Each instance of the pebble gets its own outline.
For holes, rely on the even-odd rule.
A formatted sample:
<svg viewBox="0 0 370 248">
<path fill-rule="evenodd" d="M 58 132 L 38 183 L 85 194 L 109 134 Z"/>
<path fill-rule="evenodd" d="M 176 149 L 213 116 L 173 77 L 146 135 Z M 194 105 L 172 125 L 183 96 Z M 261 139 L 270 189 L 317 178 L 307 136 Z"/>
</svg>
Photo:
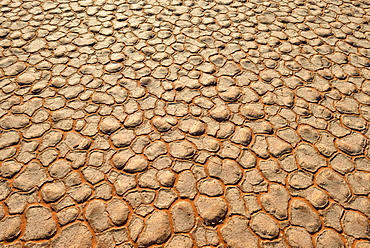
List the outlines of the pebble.
<svg viewBox="0 0 370 248">
<path fill-rule="evenodd" d="M 325 226 L 334 228 L 334 229 L 338 231 L 342 231 L 342 227 L 340 222 L 343 212 L 343 210 L 338 203 L 332 203 L 327 209 L 323 211 L 324 221 Z"/>
<path fill-rule="evenodd" d="M 120 128 L 120 124 L 118 120 L 116 118 L 112 117 L 105 117 L 101 120 L 100 125 L 100 130 L 105 134 L 111 134 L 113 133 Z"/>
<path fill-rule="evenodd" d="M 302 247 L 313 248 L 314 246 L 312 241 L 311 236 L 304 228 L 300 227 L 289 227 L 287 231 L 286 232 L 288 243 L 293 247 Z"/>
<path fill-rule="evenodd" d="M 366 139 L 361 135 L 357 133 L 353 133 L 353 134 L 346 136 L 340 139 L 336 140 L 336 143 L 339 149 L 345 153 L 349 155 L 358 155 L 362 153 L 365 146 Z"/>
<path fill-rule="evenodd" d="M 358 171 L 352 174 L 348 174 L 347 177 L 347 179 L 351 188 L 354 192 L 356 194 L 362 195 L 363 194 L 367 195 L 370 191 L 369 182 L 370 178 L 370 174 L 366 172 Z"/>
<path fill-rule="evenodd" d="M 85 211 L 85 215 L 88 222 L 93 229 L 93 230 L 97 232 L 101 232 L 108 229 L 109 228 L 113 225 L 110 220 L 109 217 L 108 213 L 106 209 L 106 205 L 103 201 L 99 200 L 94 200 L 89 203 L 88 204 Z"/>
<path fill-rule="evenodd" d="M 19 75 L 17 79 L 18 84 L 23 85 L 29 85 L 36 81 L 36 79 L 35 75 L 34 75 L 30 73 L 23 73 Z"/>
<path fill-rule="evenodd" d="M 106 65 L 105 64 L 105 69 L 107 72 L 114 73 L 119 71 L 123 69 L 123 66 L 119 63 L 110 63 Z"/>
<path fill-rule="evenodd" d="M 298 88 L 296 92 L 297 92 L 297 96 L 300 97 L 309 102 L 313 102 L 313 103 L 317 102 L 321 100 L 321 95 L 318 91 L 318 90 L 311 88 L 301 87 L 299 88 Z"/>
<path fill-rule="evenodd" d="M 228 120 L 230 117 L 230 112 L 229 108 L 225 105 L 223 104 L 219 104 L 221 105 L 217 105 L 212 109 L 211 109 L 209 113 L 210 113 L 211 117 L 217 121 L 221 122 L 224 121 Z"/>
<path fill-rule="evenodd" d="M 42 188 L 41 189 L 41 193 L 42 197 L 45 202 L 54 202 L 58 200 L 66 193 L 66 189 L 65 185 L 61 182 L 54 182 L 50 183 L 44 184 Z"/>
<path fill-rule="evenodd" d="M 348 235 L 352 236 L 356 238 L 368 239 L 370 235 L 369 231 L 370 229 L 370 225 L 367 217 L 357 212 L 353 211 L 349 211 L 345 213 L 343 218 L 341 222 L 343 226 L 344 233 Z"/>
<path fill-rule="evenodd" d="M 289 177 L 288 181 L 290 186 L 296 189 L 304 189 L 310 187 L 312 184 L 313 186 L 313 175 L 304 171 L 298 171 L 296 170 L 289 175 Z"/>
<path fill-rule="evenodd" d="M 154 141 L 153 143 L 149 145 L 144 149 L 144 153 L 147 158 L 151 161 L 155 160 L 157 158 L 161 155 L 163 155 L 167 153 L 167 147 L 165 143 L 161 141 Z"/>
<path fill-rule="evenodd" d="M 130 211 L 127 204 L 123 201 L 117 198 L 113 198 L 107 205 L 107 211 L 109 215 L 110 218 L 115 225 L 120 226 L 124 225 L 129 215 Z"/>
<path fill-rule="evenodd" d="M 217 180 L 215 179 L 205 179 L 201 181 L 200 181 L 198 185 L 198 189 L 201 194 L 204 194 L 208 196 L 219 196 L 223 194 L 224 192 L 222 184 Z"/>
<path fill-rule="evenodd" d="M 78 217 L 79 211 L 77 208 L 73 207 L 72 208 L 68 208 L 64 209 L 57 213 L 57 215 L 58 223 L 63 226 L 74 221 Z"/>
<path fill-rule="evenodd" d="M 162 117 L 154 117 L 152 120 L 152 122 L 156 129 L 160 132 L 165 132 L 171 129 L 172 125 L 166 121 L 166 119 Z"/>
<path fill-rule="evenodd" d="M 316 187 L 311 187 L 309 188 L 303 192 L 302 191 L 302 196 L 308 200 L 315 208 L 323 208 L 328 205 L 329 198 L 327 194 L 322 190 Z"/>
<path fill-rule="evenodd" d="M 292 151 L 292 146 L 288 143 L 282 140 L 275 137 L 268 137 L 267 139 L 268 149 L 272 156 L 277 157 L 279 157 Z"/>
<path fill-rule="evenodd" d="M 251 129 L 247 128 L 240 127 L 236 129 L 234 134 L 231 138 L 231 141 L 237 144 L 241 144 L 245 146 L 249 145 L 249 144 L 251 141 L 253 133 L 252 133 Z"/>
<path fill-rule="evenodd" d="M 310 144 L 314 144 L 318 141 L 319 137 L 319 133 L 312 127 L 308 125 L 303 125 L 298 127 L 297 131 L 301 138 L 306 141 L 312 143 Z"/>
<path fill-rule="evenodd" d="M 244 246 L 254 247 L 258 246 L 258 240 L 248 228 L 248 224 L 247 220 L 239 216 L 232 216 L 227 222 L 221 229 L 221 234 L 222 236 L 228 244 L 232 247 L 246 247 Z"/>
<path fill-rule="evenodd" d="M 195 201 L 195 203 L 198 213 L 203 219 L 206 225 L 216 225 L 222 222 L 226 215 L 228 208 L 225 200 L 221 198 L 213 198 L 201 195 L 200 194 Z"/>
<path fill-rule="evenodd" d="M 173 205 L 171 209 L 172 221 L 173 221 L 174 229 L 175 232 L 188 232 L 192 229 L 195 224 L 195 217 L 192 206 L 189 202 L 185 201 L 180 201 Z"/>
<path fill-rule="evenodd" d="M 344 248 L 345 246 L 345 244 L 343 242 L 341 235 L 340 235 L 335 231 L 331 229 L 327 229 L 329 230 L 325 230 L 317 236 L 316 241 L 317 248 L 318 247 L 323 247 L 321 248 L 328 247 L 337 247 Z"/>
<path fill-rule="evenodd" d="M 62 159 L 55 161 L 49 168 L 48 170 L 50 175 L 54 178 L 60 179 L 66 176 L 71 170 L 71 163 L 66 160 Z"/>
<path fill-rule="evenodd" d="M 195 155 L 196 151 L 196 149 L 194 145 L 188 141 L 177 141 L 179 142 L 174 142 L 170 144 L 170 149 L 169 151 L 172 156 L 176 158 L 183 159 L 187 159 L 191 158 Z"/>
<path fill-rule="evenodd" d="M 234 161 L 229 159 L 226 159 L 221 162 L 222 161 L 215 161 L 215 163 L 209 163 L 208 166 L 209 175 L 219 178 L 223 181 L 224 184 L 237 184 L 241 179 L 243 174 L 241 169 L 239 165 Z"/>
<path fill-rule="evenodd" d="M 339 153 L 333 157 L 330 162 L 331 167 L 336 171 L 342 174 L 346 174 L 354 170 L 355 167 L 353 162 L 350 157 L 340 153 Z"/>
<path fill-rule="evenodd" d="M 24 127 L 28 125 L 30 121 L 30 120 L 27 116 L 23 115 L 8 115 L 6 116 L 1 118 L 0 123 L 0 127 L 4 129 L 19 129 Z"/>
<path fill-rule="evenodd" d="M 70 225 L 62 229 L 61 233 L 56 239 L 52 240 L 51 245 L 58 248 L 65 247 L 69 247 L 78 246 L 82 248 L 86 248 L 91 247 L 92 243 L 92 235 L 88 227 L 84 224 L 80 222 L 76 222 L 76 223 Z"/>
<path fill-rule="evenodd" d="M 41 137 L 41 136 L 51 128 L 50 124 L 46 123 L 42 124 L 33 124 L 30 126 L 24 129 L 23 136 L 24 137 L 28 139 L 37 138 Z"/>
<path fill-rule="evenodd" d="M 242 106 L 240 109 L 240 111 L 241 115 L 248 119 L 254 120 L 261 119 L 265 116 L 262 105 L 258 104 L 250 103 L 252 104 L 247 104 Z"/>
<path fill-rule="evenodd" d="M 125 127 L 130 128 L 136 127 L 136 126 L 140 125 L 143 121 L 143 116 L 142 112 L 137 112 L 133 114 L 127 116 L 123 123 Z"/>
<path fill-rule="evenodd" d="M 48 239 L 52 237 L 56 232 L 56 223 L 52 216 L 51 210 L 46 207 L 39 205 L 29 207 L 26 211 L 26 227 L 25 232 L 22 238 L 25 241 L 31 240 Z"/>
<path fill-rule="evenodd" d="M 288 201 L 290 198 L 290 196 L 287 190 L 282 186 L 278 184 L 271 184 L 270 187 L 269 192 L 267 193 L 262 194 L 260 198 L 262 205 L 266 210 L 269 213 L 279 220 L 285 220 L 288 216 Z"/>
<path fill-rule="evenodd" d="M 92 190 L 90 186 L 86 183 L 80 185 L 73 187 L 72 187 L 68 190 L 68 194 L 77 202 L 80 203 L 84 202 L 88 200 L 92 193 Z"/>
<path fill-rule="evenodd" d="M 124 130 L 120 130 L 111 135 L 111 139 L 114 146 L 118 148 L 125 147 L 129 146 L 134 139 L 135 137 L 135 135 L 133 131 L 128 129 L 122 129 Z"/>
<path fill-rule="evenodd" d="M 304 169 L 310 172 L 314 172 L 318 170 L 319 168 L 324 167 L 325 167 L 327 163 L 325 159 L 321 157 L 317 151 L 311 146 L 303 143 L 298 145 L 295 151 L 298 164 Z"/>
<path fill-rule="evenodd" d="M 172 190 L 168 189 L 160 189 L 158 193 L 157 199 L 155 203 L 154 204 L 157 208 L 162 209 L 168 209 L 177 198 L 178 198 L 176 193 Z"/>
<path fill-rule="evenodd" d="M 86 168 L 82 170 L 82 174 L 85 180 L 93 185 L 94 185 L 104 180 L 104 174 L 100 171 L 99 170 L 92 167 L 86 167 Z"/>
<path fill-rule="evenodd" d="M 130 149 L 126 148 L 127 149 L 121 149 L 116 152 L 112 157 L 112 161 L 116 168 L 118 169 L 122 169 L 126 163 L 134 154 Z"/>
<path fill-rule="evenodd" d="M 258 213 L 251 217 L 251 221 L 250 225 L 252 230 L 261 237 L 264 238 L 268 239 L 272 239 L 276 238 L 279 234 L 279 227 L 275 221 L 270 217 L 266 214 L 262 213 Z"/>
<path fill-rule="evenodd" d="M 343 177 L 339 175 L 339 174 L 328 168 L 327 168 L 323 170 L 317 175 L 316 180 L 317 184 L 328 192 L 332 198 L 340 202 L 346 202 L 351 196 L 351 192 Z"/>
<path fill-rule="evenodd" d="M 234 102 L 238 100 L 241 97 L 242 93 L 242 92 L 238 87 L 232 86 L 226 90 L 219 93 L 221 99 L 222 99 L 227 102 Z"/>
<path fill-rule="evenodd" d="M 169 241 L 167 245 L 166 244 L 166 248 L 185 248 L 190 247 L 193 245 L 193 241 L 192 241 L 191 237 L 188 236 L 190 235 L 174 235 Z"/>
<path fill-rule="evenodd" d="M 21 225 L 22 221 L 20 216 L 7 216 L 7 217 L 0 221 L 0 241 L 11 241 L 18 237 L 21 232 Z"/>
<path fill-rule="evenodd" d="M 297 226 L 301 226 L 307 229 L 310 233 L 314 233 L 318 231 L 320 229 L 321 225 L 319 214 L 314 211 L 311 206 L 310 206 L 305 202 L 301 200 L 294 200 L 289 204 L 291 205 L 290 212 L 291 220 L 292 224 Z"/>
<path fill-rule="evenodd" d="M 5 68 L 4 69 L 4 74 L 7 76 L 15 76 L 19 74 L 24 71 L 27 67 L 25 63 L 23 62 L 18 62 Z"/>
<path fill-rule="evenodd" d="M 123 170 L 129 173 L 134 173 L 138 172 L 143 171 L 148 167 L 148 162 L 143 156 L 139 155 L 135 155 L 127 161 L 126 165 L 124 166 Z"/>
<path fill-rule="evenodd" d="M 143 231 L 140 235 L 137 241 L 138 246 L 141 247 L 147 247 L 151 245 L 157 244 L 161 244 L 168 240 L 171 234 L 170 219 L 167 213 L 162 211 L 157 211 L 150 215 L 146 221 L 146 226 Z"/>
<path fill-rule="evenodd" d="M 0 137 L 0 149 L 18 144 L 18 143 L 20 140 L 20 135 L 18 132 L 14 131 L 6 131 L 2 133 Z"/>
<path fill-rule="evenodd" d="M 196 188 L 196 180 L 194 176 L 190 171 L 186 170 L 186 171 L 181 172 L 178 177 L 178 179 L 175 185 L 175 187 L 179 193 L 181 198 L 188 198 L 193 199 L 197 193 Z"/>
<path fill-rule="evenodd" d="M 35 186 L 39 186 L 39 187 L 49 180 L 47 175 L 45 169 L 40 166 L 37 162 L 30 162 L 21 173 L 16 176 L 13 182 L 13 186 L 23 191 L 28 191 L 34 187 Z"/>
<path fill-rule="evenodd" d="M 168 170 L 162 170 L 158 172 L 157 175 L 158 182 L 163 186 L 167 187 L 171 187 L 174 183 L 176 179 L 175 175 L 172 171 Z"/>
<path fill-rule="evenodd" d="M 61 131 L 60 131 L 53 130 L 48 132 L 43 136 L 41 145 L 40 146 L 40 150 L 44 150 L 45 148 L 52 147 L 56 146 L 62 139 L 63 135 Z"/>
<path fill-rule="evenodd" d="M 194 135 L 192 136 L 197 136 L 202 135 L 205 131 L 205 124 L 199 121 L 195 121 L 189 128 L 189 134 Z"/>
<path fill-rule="evenodd" d="M 21 170 L 22 166 L 22 165 L 12 160 L 8 160 L 4 162 L 3 162 L 1 167 L 0 168 L 0 173 L 2 177 L 7 178 L 11 178 Z"/>
</svg>

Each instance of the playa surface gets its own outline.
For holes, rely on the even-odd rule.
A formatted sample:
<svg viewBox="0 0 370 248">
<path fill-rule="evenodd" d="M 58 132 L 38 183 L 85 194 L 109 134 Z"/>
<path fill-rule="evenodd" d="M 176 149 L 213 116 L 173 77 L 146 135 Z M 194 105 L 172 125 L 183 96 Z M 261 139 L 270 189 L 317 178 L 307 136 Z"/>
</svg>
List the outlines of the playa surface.
<svg viewBox="0 0 370 248">
<path fill-rule="evenodd" d="M 19 248 L 159 247 L 170 248 L 210 247 L 225 248 L 345 247 L 370 248 L 370 145 L 370 0 L 332 0 L 192 0 L 74 0 L 38 1 L 0 0 L 0 248 Z"/>
</svg>

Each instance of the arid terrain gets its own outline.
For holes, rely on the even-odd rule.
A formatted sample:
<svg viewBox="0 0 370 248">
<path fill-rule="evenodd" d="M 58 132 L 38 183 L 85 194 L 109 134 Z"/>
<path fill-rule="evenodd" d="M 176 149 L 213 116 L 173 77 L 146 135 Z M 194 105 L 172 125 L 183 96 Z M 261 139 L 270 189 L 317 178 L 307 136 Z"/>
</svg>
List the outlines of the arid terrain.
<svg viewBox="0 0 370 248">
<path fill-rule="evenodd" d="M 370 248 L 370 129 L 370 0 L 364 0 L 121 0 L 0 0 L 0 248 L 114 248 L 144 247 L 183 248 L 199 247 L 236 248 Z"/>
</svg>

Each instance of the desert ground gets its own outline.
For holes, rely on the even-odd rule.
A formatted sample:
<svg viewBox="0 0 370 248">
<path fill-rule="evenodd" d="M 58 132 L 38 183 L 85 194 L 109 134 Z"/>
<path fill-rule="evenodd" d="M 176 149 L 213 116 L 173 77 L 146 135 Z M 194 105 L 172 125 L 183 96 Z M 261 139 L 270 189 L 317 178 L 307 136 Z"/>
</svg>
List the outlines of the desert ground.
<svg viewBox="0 0 370 248">
<path fill-rule="evenodd" d="M 143 247 L 186 248 L 196 247 L 239 248 L 370 248 L 370 129 L 370 0 L 159 0 L 0 0 L 0 248 L 115 248 Z"/>
</svg>

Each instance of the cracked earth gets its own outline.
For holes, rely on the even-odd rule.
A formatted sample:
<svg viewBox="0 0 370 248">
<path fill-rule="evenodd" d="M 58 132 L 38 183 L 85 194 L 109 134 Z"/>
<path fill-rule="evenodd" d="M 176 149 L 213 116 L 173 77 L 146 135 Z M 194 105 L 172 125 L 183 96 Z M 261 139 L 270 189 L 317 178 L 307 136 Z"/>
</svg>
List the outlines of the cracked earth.
<svg viewBox="0 0 370 248">
<path fill-rule="evenodd" d="M 280 0 L 276 1 L 244 0 L 110 0 L 54 1 L 0 0 L 0 248 L 84 247 L 155 247 L 174 248 L 211 247 L 226 248 L 343 247 L 370 248 L 370 145 L 370 2 L 366 0 Z"/>
</svg>

